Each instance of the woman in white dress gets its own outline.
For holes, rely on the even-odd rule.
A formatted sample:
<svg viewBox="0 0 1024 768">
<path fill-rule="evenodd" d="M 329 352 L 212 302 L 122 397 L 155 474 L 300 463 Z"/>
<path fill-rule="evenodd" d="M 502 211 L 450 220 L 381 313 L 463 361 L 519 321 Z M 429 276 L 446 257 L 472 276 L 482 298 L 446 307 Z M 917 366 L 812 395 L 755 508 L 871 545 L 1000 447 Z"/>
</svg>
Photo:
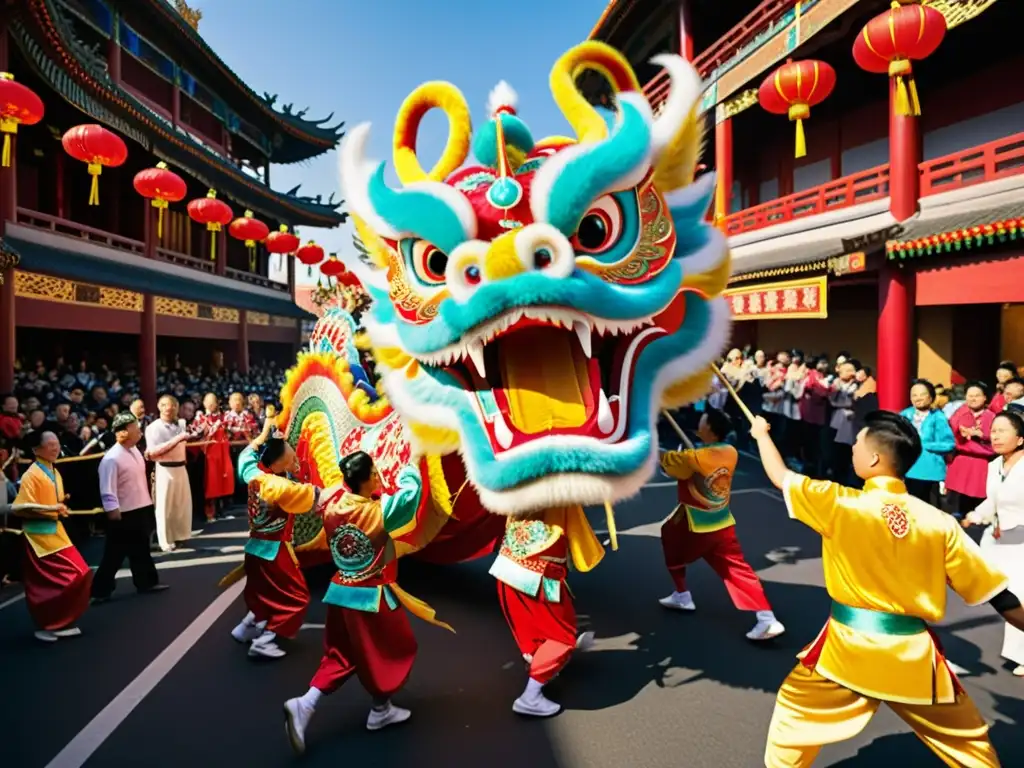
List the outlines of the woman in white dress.
<svg viewBox="0 0 1024 768">
<path fill-rule="evenodd" d="M 980 543 L 987 557 L 1010 578 L 1009 589 L 1017 594 L 1024 594 L 1024 420 L 1018 412 L 1006 411 L 995 417 L 991 429 L 991 444 L 998 457 L 988 465 L 985 500 L 973 511 L 967 514 L 963 522 L 964 527 L 974 524 L 988 525 Z M 1013 672 L 1017 677 L 1024 677 L 1024 632 L 1006 625 L 1002 656 L 1017 665 Z"/>
</svg>

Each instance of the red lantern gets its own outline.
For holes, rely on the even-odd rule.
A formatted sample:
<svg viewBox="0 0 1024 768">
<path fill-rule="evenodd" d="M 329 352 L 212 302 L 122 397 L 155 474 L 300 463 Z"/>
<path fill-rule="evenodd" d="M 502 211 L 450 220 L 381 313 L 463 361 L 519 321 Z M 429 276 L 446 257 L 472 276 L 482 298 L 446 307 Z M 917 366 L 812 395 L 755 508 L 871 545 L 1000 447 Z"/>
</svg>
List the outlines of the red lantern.
<svg viewBox="0 0 1024 768">
<path fill-rule="evenodd" d="M 238 218 L 231 222 L 228 230 L 230 235 L 239 240 L 243 240 L 249 252 L 249 264 L 251 273 L 256 271 L 256 252 L 255 247 L 257 242 L 261 242 L 269 235 L 269 227 L 261 221 L 255 218 L 252 210 L 246 210 L 243 217 Z"/>
<path fill-rule="evenodd" d="M 162 225 L 164 213 L 170 202 L 180 202 L 187 195 L 187 186 L 182 178 L 168 169 L 166 163 L 160 162 L 155 167 L 141 171 L 134 177 L 133 184 L 136 191 L 142 196 L 151 200 L 151 205 L 158 209 L 158 223 L 157 236 L 158 240 L 162 238 Z"/>
<path fill-rule="evenodd" d="M 941 12 L 932 7 L 918 4 L 902 4 L 894 0 L 891 9 L 868 22 L 856 39 L 853 49 L 854 59 L 860 68 L 873 73 L 886 73 L 896 81 L 896 114 L 907 116 L 920 115 L 920 105 L 910 60 L 922 60 L 934 53 L 943 40 L 947 29 L 946 20 Z"/>
<path fill-rule="evenodd" d="M 307 266 L 308 270 L 308 276 L 312 276 L 312 267 L 323 261 L 325 254 L 323 248 L 315 243 L 311 239 L 307 244 L 300 247 L 296 250 L 295 255 L 301 263 Z"/>
<path fill-rule="evenodd" d="M 810 117 L 810 108 L 820 103 L 831 94 L 836 82 L 835 71 L 828 63 L 815 60 L 797 61 L 789 60 L 762 82 L 758 95 L 760 105 L 767 111 L 776 114 L 787 114 L 790 120 L 796 122 L 796 137 L 795 158 L 803 158 L 806 154 L 806 143 L 803 121 Z"/>
<path fill-rule="evenodd" d="M 301 242 L 296 235 L 288 231 L 288 225 L 281 224 L 278 231 L 270 233 L 266 238 L 265 243 L 268 252 L 279 255 L 290 254 L 295 252 L 299 247 Z"/>
<path fill-rule="evenodd" d="M 33 125 L 39 122 L 44 114 L 44 106 L 37 94 L 27 87 L 14 81 L 12 73 L 0 72 L 0 132 L 4 133 L 1 166 L 9 168 L 11 157 L 11 136 L 16 134 L 19 125 Z"/>
<path fill-rule="evenodd" d="M 323 275 L 328 277 L 328 283 L 330 284 L 332 278 L 337 278 L 341 275 L 346 272 L 346 268 L 342 262 L 338 259 L 336 254 L 332 253 L 327 260 L 320 267 L 320 271 Z"/>
<path fill-rule="evenodd" d="M 191 219 L 197 223 L 204 224 L 210 233 L 211 246 L 210 259 L 215 261 L 217 233 L 221 231 L 222 227 L 230 222 L 233 216 L 233 211 L 225 202 L 216 199 L 216 190 L 210 189 L 205 198 L 201 198 L 190 201 L 187 206 L 187 212 Z"/>
<path fill-rule="evenodd" d="M 87 164 L 92 181 L 88 205 L 99 205 L 98 181 L 103 167 L 116 167 L 122 165 L 127 158 L 127 147 L 120 137 L 98 124 L 83 124 L 70 129 L 62 136 L 62 143 L 65 150 L 70 156 Z"/>
</svg>

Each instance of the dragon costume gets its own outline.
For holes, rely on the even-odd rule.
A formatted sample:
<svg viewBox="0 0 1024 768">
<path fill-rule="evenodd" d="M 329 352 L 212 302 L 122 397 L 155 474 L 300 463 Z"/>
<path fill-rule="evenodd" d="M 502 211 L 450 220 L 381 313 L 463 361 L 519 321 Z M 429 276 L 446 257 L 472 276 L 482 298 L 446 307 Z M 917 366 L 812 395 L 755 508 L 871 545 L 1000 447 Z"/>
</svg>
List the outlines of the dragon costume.
<svg viewBox="0 0 1024 768">
<path fill-rule="evenodd" d="M 590 571 L 604 552 L 582 511 L 582 505 L 610 504 L 636 494 L 652 474 L 659 454 L 655 428 L 659 409 L 677 407 L 701 397 L 710 386 L 709 366 L 728 340 L 730 310 L 722 297 L 730 267 L 725 237 L 703 220 L 713 191 L 713 177 L 693 179 L 702 136 L 696 110 L 701 78 L 685 60 L 674 55 L 656 57 L 672 78 L 671 94 L 655 117 L 628 62 L 610 47 L 589 41 L 570 50 L 553 66 L 551 92 L 576 135 L 536 140 L 516 112 L 514 92 L 503 83 L 493 91 L 489 119 L 473 138 L 466 99 L 449 83 L 431 82 L 416 89 L 401 106 L 394 131 L 394 168 L 402 186 L 393 190 L 384 181 L 384 164 L 365 157 L 370 127 L 364 123 L 349 134 L 340 150 L 343 191 L 371 265 L 351 264 L 373 299 L 365 325 L 388 400 L 373 400 L 351 375 L 333 378 L 325 363 L 322 378 L 337 390 L 319 397 L 346 404 L 364 423 L 327 423 L 309 440 L 310 457 L 331 453 L 317 441 L 333 429 L 333 445 L 389 455 L 388 439 L 409 448 L 409 460 L 421 462 L 433 502 L 443 507 L 467 490 L 450 457 L 459 454 L 469 485 L 487 510 L 509 518 L 493 574 L 498 580 L 503 609 L 530 668 L 531 684 L 514 706 L 525 714 L 547 715 L 558 709 L 541 695 L 541 686 L 562 668 L 575 644 L 575 615 L 564 582 L 567 566 Z M 433 107 L 444 110 L 451 124 L 447 144 L 435 167 L 425 171 L 416 155 L 416 137 L 421 119 Z M 595 109 L 578 90 L 575 78 L 586 69 L 598 70 L 616 91 L 614 110 Z M 371 436 L 367 425 L 383 421 L 393 408 L 400 418 L 389 428 L 402 437 Z M 291 408 L 289 425 L 301 424 L 300 436 L 318 415 Z M 471 148 L 478 165 L 462 168 Z M 313 387 L 320 374 L 299 387 Z"/>
</svg>

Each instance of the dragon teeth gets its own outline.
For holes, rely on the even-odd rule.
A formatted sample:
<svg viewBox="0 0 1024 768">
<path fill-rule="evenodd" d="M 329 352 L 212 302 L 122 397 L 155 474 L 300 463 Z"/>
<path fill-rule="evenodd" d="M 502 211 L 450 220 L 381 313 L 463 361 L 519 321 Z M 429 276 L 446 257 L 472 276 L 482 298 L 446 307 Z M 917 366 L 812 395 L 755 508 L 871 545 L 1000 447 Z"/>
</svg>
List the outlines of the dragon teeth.
<svg viewBox="0 0 1024 768">
<path fill-rule="evenodd" d="M 481 342 L 477 341 L 469 342 L 467 353 L 480 377 L 486 380 L 486 375 L 483 346 Z"/>
<path fill-rule="evenodd" d="M 609 434 L 615 429 L 615 421 L 610 407 L 609 400 L 603 388 L 599 392 L 598 413 L 597 424 L 602 434 Z"/>
<path fill-rule="evenodd" d="M 589 359 L 592 354 L 592 332 L 589 324 L 579 321 L 573 322 L 573 328 L 577 335 L 580 344 L 585 356 Z"/>
</svg>

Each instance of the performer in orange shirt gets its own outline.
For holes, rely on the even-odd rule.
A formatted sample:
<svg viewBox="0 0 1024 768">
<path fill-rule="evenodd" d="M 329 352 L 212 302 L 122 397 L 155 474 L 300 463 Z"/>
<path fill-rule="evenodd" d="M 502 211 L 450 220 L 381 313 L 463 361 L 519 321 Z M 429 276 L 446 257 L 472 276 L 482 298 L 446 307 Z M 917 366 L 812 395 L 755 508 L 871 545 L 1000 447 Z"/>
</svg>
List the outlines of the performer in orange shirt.
<svg viewBox="0 0 1024 768">
<path fill-rule="evenodd" d="M 675 585 L 675 592 L 659 601 L 662 606 L 676 610 L 693 611 L 696 607 L 686 583 L 686 567 L 703 558 L 724 581 L 729 594 L 738 610 L 756 612 L 757 623 L 747 634 L 748 639 L 762 641 L 784 634 L 785 628 L 775 617 L 758 577 L 743 555 L 735 530 L 736 522 L 729 508 L 732 481 L 738 459 L 738 452 L 734 447 L 723 442 L 732 430 L 731 420 L 722 411 L 709 407 L 701 418 L 697 434 L 704 445 L 699 449 L 665 452 L 660 462 L 666 474 L 678 480 L 678 505 L 661 529 L 661 538 L 666 564 Z"/>
<path fill-rule="evenodd" d="M 773 484 L 782 489 L 789 515 L 821 534 L 826 588 L 832 600 L 830 617 L 816 640 L 798 655 L 800 661 L 781 686 L 769 730 L 765 758 L 767 768 L 802 768 L 812 764 L 821 747 L 857 736 L 884 701 L 946 765 L 994 768 L 1001 765 L 988 736 L 985 722 L 951 670 L 929 623 L 941 621 L 946 611 L 947 584 L 971 606 L 988 602 L 1013 626 L 1024 630 L 1024 611 L 1018 598 L 1007 590 L 1008 578 L 989 564 L 955 519 L 907 493 L 903 478 L 923 450 L 915 426 L 896 413 L 876 412 L 869 414 L 853 448 L 853 470 L 866 484 L 862 491 L 790 472 L 769 436 L 765 419 L 756 417 L 752 429 L 766 473 Z"/>
<path fill-rule="evenodd" d="M 69 538 L 59 518 L 67 515 L 66 500 L 61 476 L 54 464 L 62 449 L 55 433 L 36 431 L 26 437 L 27 447 L 34 451 L 36 459 L 23 476 L 18 494 L 14 502 L 14 513 L 23 518 L 22 530 L 26 545 L 23 572 L 25 599 L 30 614 L 38 629 L 34 636 L 42 642 L 55 642 L 59 639 L 81 635 L 81 630 L 75 624 L 89 605 L 93 574 Z"/>
</svg>

